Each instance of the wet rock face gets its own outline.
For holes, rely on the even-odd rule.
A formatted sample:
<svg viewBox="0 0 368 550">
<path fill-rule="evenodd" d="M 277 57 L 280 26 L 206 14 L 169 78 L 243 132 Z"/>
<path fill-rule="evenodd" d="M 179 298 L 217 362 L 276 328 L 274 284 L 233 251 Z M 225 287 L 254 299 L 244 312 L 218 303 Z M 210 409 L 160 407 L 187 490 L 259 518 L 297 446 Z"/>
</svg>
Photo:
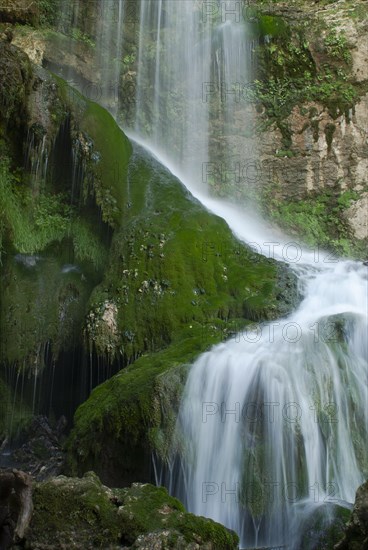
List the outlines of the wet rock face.
<svg viewBox="0 0 368 550">
<path fill-rule="evenodd" d="M 27 439 L 21 446 L 12 452 L 11 457 L 12 462 L 19 468 L 29 474 L 31 474 L 36 481 L 42 481 L 56 475 L 58 475 L 62 472 L 64 461 L 64 454 L 61 448 L 60 439 L 64 430 L 66 425 L 66 420 L 64 416 L 60 418 L 55 429 L 52 429 L 46 417 L 40 416 L 34 418 L 23 438 Z"/>
<path fill-rule="evenodd" d="M 344 538 L 336 545 L 334 547 L 335 550 L 366 550 L 368 547 L 368 481 L 367 481 L 359 487 L 356 494 L 356 499 L 351 517 L 346 527 Z"/>
<path fill-rule="evenodd" d="M 25 99 L 30 86 L 32 71 L 28 57 L 22 51 L 5 41 L 0 41 L 0 120 L 4 120 L 7 123 L 12 116 L 12 126 L 18 126 L 25 114 Z"/>
<path fill-rule="evenodd" d="M 285 150 L 283 157 L 282 134 L 276 129 L 271 129 L 260 136 L 261 165 L 270 167 L 269 175 L 274 182 L 279 182 L 281 186 L 281 194 L 285 197 L 299 198 L 311 191 L 319 191 L 325 188 L 334 187 L 339 180 L 341 191 L 348 189 L 361 191 L 366 183 L 366 177 L 368 165 L 367 124 L 368 94 L 362 98 L 349 119 L 344 114 L 334 119 L 323 105 L 316 103 L 307 104 L 302 107 L 295 107 L 287 120 L 292 130 L 290 149 L 295 152 L 295 156 L 290 158 Z"/>
<path fill-rule="evenodd" d="M 0 470 L 0 549 L 5 550 L 13 546 L 13 542 L 22 540 L 28 527 L 32 514 L 33 509 L 31 485 L 32 481 L 30 476 L 23 472 L 14 469 L 12 470 Z"/>
<path fill-rule="evenodd" d="M 364 193 L 345 213 L 347 219 L 349 223 L 352 228 L 357 239 L 368 239 L 368 218 L 367 214 L 368 210 L 368 193 Z"/>
<path fill-rule="evenodd" d="M 27 0 L 2 0 L 0 7 L 0 22 L 9 22 L 13 24 L 17 23 L 34 25 L 38 23 L 40 18 L 39 2 L 34 2 Z"/>
</svg>

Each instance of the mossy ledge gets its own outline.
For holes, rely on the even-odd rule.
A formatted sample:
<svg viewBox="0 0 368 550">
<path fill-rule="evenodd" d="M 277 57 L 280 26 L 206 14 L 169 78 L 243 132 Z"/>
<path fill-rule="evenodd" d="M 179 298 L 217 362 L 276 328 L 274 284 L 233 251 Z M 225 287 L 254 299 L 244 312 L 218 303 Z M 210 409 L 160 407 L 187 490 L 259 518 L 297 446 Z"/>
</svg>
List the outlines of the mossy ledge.
<svg viewBox="0 0 368 550">
<path fill-rule="evenodd" d="M 90 313 L 87 320 L 86 337 L 101 356 L 122 357 L 124 365 L 148 351 L 156 351 L 176 340 L 179 332 L 196 322 L 205 326 L 217 321 L 228 322 L 238 319 L 240 328 L 250 321 L 260 321 L 273 318 L 290 310 L 296 298 L 295 279 L 286 266 L 282 266 L 253 252 L 234 237 L 225 221 L 207 211 L 172 174 L 141 148 L 136 145 L 129 166 L 126 196 L 127 200 L 119 227 L 114 233 L 109 260 L 102 283 L 94 289 L 90 302 Z"/>
<path fill-rule="evenodd" d="M 105 484 L 123 486 L 131 483 L 135 480 L 148 481 L 152 480 L 151 455 L 153 450 L 163 460 L 167 459 L 172 435 L 182 392 L 190 363 L 211 344 L 217 343 L 229 327 L 219 323 L 210 330 L 203 331 L 203 327 L 198 323 L 193 323 L 170 347 L 157 353 L 144 356 L 92 391 L 91 396 L 78 409 L 75 415 L 74 426 L 66 445 L 67 457 L 67 473 L 71 475 L 80 475 L 93 468 Z"/>
</svg>

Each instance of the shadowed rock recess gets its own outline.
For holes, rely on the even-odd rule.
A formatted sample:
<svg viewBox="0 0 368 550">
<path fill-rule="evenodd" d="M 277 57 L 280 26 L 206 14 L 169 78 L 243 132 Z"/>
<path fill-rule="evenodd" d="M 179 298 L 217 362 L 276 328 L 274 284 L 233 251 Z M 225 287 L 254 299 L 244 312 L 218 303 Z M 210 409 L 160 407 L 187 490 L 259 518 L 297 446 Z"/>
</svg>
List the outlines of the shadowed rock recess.
<svg viewBox="0 0 368 550">
<path fill-rule="evenodd" d="M 42 550 L 67 548 L 215 550 L 236 550 L 239 536 L 215 521 L 188 513 L 182 504 L 155 483 L 154 463 L 167 466 L 180 403 L 190 366 L 200 354 L 245 329 L 288 315 L 300 300 L 296 276 L 286 264 L 263 257 L 237 239 L 224 220 L 208 211 L 156 157 L 128 139 L 108 110 L 81 93 L 61 76 L 72 76 L 79 88 L 90 89 L 96 81 L 95 42 L 98 23 L 97 2 L 80 2 L 81 10 L 61 10 L 57 0 L 3 0 L 0 4 L 0 548 Z M 263 213 L 295 235 L 303 233 L 309 245 L 318 244 L 365 259 L 367 191 L 367 118 L 366 21 L 359 8 L 365 3 L 358 0 L 348 13 L 344 2 L 326 2 L 317 20 L 305 2 L 294 2 L 290 9 L 283 2 L 247 2 L 260 74 L 229 140 L 241 149 L 253 143 L 259 152 L 259 189 L 248 191 Z M 333 522 L 325 525 L 317 514 L 304 525 L 303 550 L 331 549 L 342 535 L 348 512 L 339 506 Z M 135 84 L 137 39 L 151 41 L 138 36 L 132 21 L 121 56 L 118 95 L 120 112 L 131 122 L 132 105 L 124 93 L 126 82 Z M 339 550 L 367 548 L 366 484 L 358 490 L 356 503 Z M 245 200 L 244 193 L 231 186 L 210 182 L 214 194 Z M 249 144 L 240 126 L 249 110 L 256 121 Z M 329 18 L 336 22 L 333 33 L 328 30 Z M 221 136 L 212 151 L 222 149 Z M 209 125 L 217 126 L 213 111 Z"/>
</svg>

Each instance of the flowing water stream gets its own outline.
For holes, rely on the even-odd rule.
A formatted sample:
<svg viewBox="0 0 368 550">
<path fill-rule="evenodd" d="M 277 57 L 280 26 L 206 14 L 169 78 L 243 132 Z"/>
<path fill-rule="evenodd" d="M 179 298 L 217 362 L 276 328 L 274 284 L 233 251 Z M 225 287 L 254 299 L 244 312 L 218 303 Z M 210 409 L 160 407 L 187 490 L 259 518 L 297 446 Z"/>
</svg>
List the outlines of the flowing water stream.
<svg viewBox="0 0 368 550">
<path fill-rule="evenodd" d="M 200 2 L 196 0 L 143 0 L 138 11 L 139 39 L 136 46 L 137 70 L 134 123 L 126 129 L 130 136 L 144 144 L 183 181 L 188 188 L 208 209 L 225 219 L 236 235 L 259 252 L 290 265 L 297 275 L 303 299 L 294 313 L 284 319 L 256 326 L 217 346 L 200 356 L 191 368 L 181 405 L 172 450 L 172 458 L 164 479 L 172 493 L 178 496 L 191 512 L 212 518 L 239 532 L 242 547 L 287 545 L 298 549 L 303 521 L 314 511 L 332 503 L 353 502 L 356 489 L 367 475 L 368 460 L 366 446 L 368 426 L 367 373 L 367 267 L 357 261 L 341 261 L 321 250 L 308 250 L 258 219 L 253 213 L 223 200 L 213 198 L 207 190 L 203 170 L 221 151 L 221 159 L 230 160 L 233 153 L 231 133 L 238 120 L 250 125 L 245 105 L 240 105 L 238 93 L 251 79 L 253 42 L 247 36 L 247 26 L 240 14 L 227 12 L 224 2 Z M 101 1 L 102 24 L 97 49 L 101 64 L 103 48 L 119 57 L 124 44 L 123 19 L 132 6 L 120 0 L 114 19 Z M 103 84 L 110 90 L 116 85 L 117 71 Z M 108 105 L 114 113 L 117 105 Z"/>
<path fill-rule="evenodd" d="M 235 530 L 240 536 L 242 548 L 279 546 L 298 549 L 303 525 L 318 509 L 327 523 L 334 504 L 344 505 L 354 502 L 355 492 L 367 475 L 368 391 L 367 375 L 368 353 L 368 269 L 363 263 L 338 260 L 333 254 L 318 249 L 310 250 L 270 227 L 250 212 L 197 191 L 171 163 L 152 148 L 153 153 L 175 173 L 208 209 L 225 219 L 238 238 L 266 256 L 288 263 L 296 273 L 303 299 L 296 311 L 286 318 L 248 328 L 200 356 L 191 368 L 183 396 L 172 446 L 171 461 L 156 481 L 167 485 L 171 493 L 179 497 L 191 512 L 212 518 Z"/>
</svg>

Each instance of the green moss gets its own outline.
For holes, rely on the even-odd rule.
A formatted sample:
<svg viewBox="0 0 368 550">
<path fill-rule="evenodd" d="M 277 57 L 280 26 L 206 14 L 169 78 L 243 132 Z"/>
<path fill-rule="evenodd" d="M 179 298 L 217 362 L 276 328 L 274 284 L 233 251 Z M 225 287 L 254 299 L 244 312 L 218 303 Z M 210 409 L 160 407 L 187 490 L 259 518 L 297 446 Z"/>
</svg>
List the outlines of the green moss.
<svg viewBox="0 0 368 550">
<path fill-rule="evenodd" d="M 117 324 L 120 336 L 119 345 L 116 351 L 129 358 L 148 350 L 155 350 L 173 341 L 177 333 L 193 322 L 205 324 L 217 319 L 227 320 L 244 318 L 244 322 L 274 317 L 279 309 L 278 293 L 279 275 L 276 263 L 259 256 L 237 241 L 224 221 L 211 214 L 192 198 L 178 180 L 156 162 L 141 152 L 136 152 L 129 167 L 128 199 L 120 229 L 115 233 L 112 245 L 109 264 L 102 283 L 94 292 L 91 298 L 91 309 L 94 313 L 94 320 L 88 328 L 90 339 L 97 345 L 99 353 L 104 353 L 99 341 L 97 322 L 103 327 L 99 322 L 106 303 L 114 303 L 117 308 Z"/>
<path fill-rule="evenodd" d="M 284 19 L 281 17 L 273 15 L 262 15 L 264 14 L 260 15 L 259 14 L 258 23 L 259 32 L 261 36 L 278 37 L 286 37 L 289 33 L 289 28 Z"/>
<path fill-rule="evenodd" d="M 73 534 L 76 530 L 79 542 L 85 542 L 87 548 L 92 546 L 100 547 L 112 542 L 118 543 L 120 531 L 115 508 L 106 496 L 100 483 L 96 476 L 90 474 L 82 480 L 69 480 L 65 478 L 57 478 L 53 481 L 41 483 L 34 488 L 33 496 L 34 510 L 32 519 L 30 539 L 47 541 L 53 545 L 73 543 Z"/>
<path fill-rule="evenodd" d="M 88 265 L 83 264 L 69 272 L 63 272 L 63 265 L 68 263 L 68 247 L 54 250 L 55 256 L 38 256 L 22 255 L 8 256 L 3 268 L 2 281 L 2 297 L 0 310 L 1 322 L 1 360 L 9 364 L 17 364 L 19 368 L 39 373 L 43 366 L 46 346 L 51 345 L 52 354 L 56 359 L 61 349 L 69 349 L 78 339 L 83 321 L 86 304 L 90 293 L 93 280 L 87 270 L 88 282 L 83 274 L 83 268 L 88 269 Z M 59 259 L 54 259 L 58 251 Z"/>
<path fill-rule="evenodd" d="M 4 380 L 0 377 L 0 442 L 2 443 L 5 438 L 11 441 L 12 438 L 18 434 L 20 430 L 26 426 L 31 419 L 32 415 L 31 412 L 25 403 L 20 403 Z"/>
<path fill-rule="evenodd" d="M 335 124 L 329 123 L 325 125 L 325 132 L 326 140 L 328 147 L 329 152 L 331 149 L 332 142 L 334 133 L 335 133 L 336 128 Z"/>
<path fill-rule="evenodd" d="M 274 188 L 267 189 L 263 198 L 265 214 L 275 221 L 290 234 L 300 236 L 305 244 L 315 247 L 321 247 L 341 255 L 353 257 L 361 259 L 366 257 L 366 243 L 362 241 L 355 241 L 343 212 L 360 196 L 356 192 L 350 191 L 340 192 L 340 188 L 336 186 L 333 190 L 309 193 L 303 200 L 277 200 Z M 333 127 L 329 135 L 333 135 Z"/>
<path fill-rule="evenodd" d="M 203 336 L 201 326 L 195 323 L 168 348 L 160 352 L 142 357 L 108 381 L 94 389 L 87 401 L 80 406 L 75 415 L 74 426 L 67 445 L 69 465 L 69 471 L 74 473 L 83 472 L 92 468 L 104 477 L 102 456 L 109 447 L 110 457 L 115 454 L 112 469 L 120 471 L 122 479 L 132 465 L 131 461 L 136 457 L 134 449 L 146 448 L 146 452 L 157 444 L 156 450 L 165 455 L 166 446 L 159 441 L 157 431 L 163 429 L 166 435 L 167 419 L 161 408 L 161 403 L 157 398 L 162 389 L 162 374 L 173 370 L 181 369 L 194 360 L 196 356 L 207 348 L 209 344 L 219 341 L 221 333 Z M 171 388 L 172 396 L 166 395 L 167 400 L 174 399 L 178 405 L 185 380 L 185 375 L 177 388 Z M 139 471 L 141 461 L 134 465 Z"/>
<path fill-rule="evenodd" d="M 80 548 L 111 548 L 117 546 L 133 544 L 138 536 L 151 535 L 150 541 L 152 545 L 155 538 L 159 539 L 165 529 L 169 548 L 176 548 L 176 541 L 181 545 L 191 543 L 203 544 L 210 543 L 211 547 L 226 550 L 235 550 L 238 546 L 238 537 L 232 532 L 211 520 L 186 513 L 182 504 L 175 498 L 169 496 L 166 489 L 149 485 L 134 484 L 128 489 L 108 489 L 102 485 L 95 474 L 89 472 L 82 479 L 59 477 L 47 482 L 37 484 L 33 494 L 34 510 L 30 527 L 27 536 L 27 543 L 34 547 L 47 544 L 56 547 L 76 545 Z"/>
<path fill-rule="evenodd" d="M 95 103 L 89 102 L 88 107 L 81 118 L 81 125 L 92 138 L 95 149 L 100 153 L 101 157 L 95 169 L 97 179 L 94 183 L 95 187 L 96 202 L 101 207 L 104 221 L 114 226 L 121 223 L 127 200 L 126 188 L 127 168 L 131 152 L 130 142 L 117 125 L 112 116 L 104 109 Z"/>
<path fill-rule="evenodd" d="M 85 193 L 93 193 L 97 204 L 101 210 L 103 220 L 113 227 L 119 226 L 122 220 L 123 214 L 127 201 L 127 187 L 126 183 L 128 164 L 132 149 L 128 139 L 118 126 L 110 113 L 97 104 L 86 99 L 59 77 L 54 76 L 59 86 L 61 96 L 71 112 L 75 125 L 83 132 L 84 136 L 76 136 L 79 140 L 83 138 L 82 149 L 85 141 L 91 143 L 93 151 L 89 151 L 84 157 L 89 159 L 85 180 Z"/>
<path fill-rule="evenodd" d="M 301 550 L 330 550 L 343 537 L 345 524 L 349 519 L 351 514 L 350 510 L 341 506 L 330 504 L 324 504 L 317 508 L 311 515 L 307 516 L 301 528 L 302 532 L 300 547 Z"/>
</svg>

